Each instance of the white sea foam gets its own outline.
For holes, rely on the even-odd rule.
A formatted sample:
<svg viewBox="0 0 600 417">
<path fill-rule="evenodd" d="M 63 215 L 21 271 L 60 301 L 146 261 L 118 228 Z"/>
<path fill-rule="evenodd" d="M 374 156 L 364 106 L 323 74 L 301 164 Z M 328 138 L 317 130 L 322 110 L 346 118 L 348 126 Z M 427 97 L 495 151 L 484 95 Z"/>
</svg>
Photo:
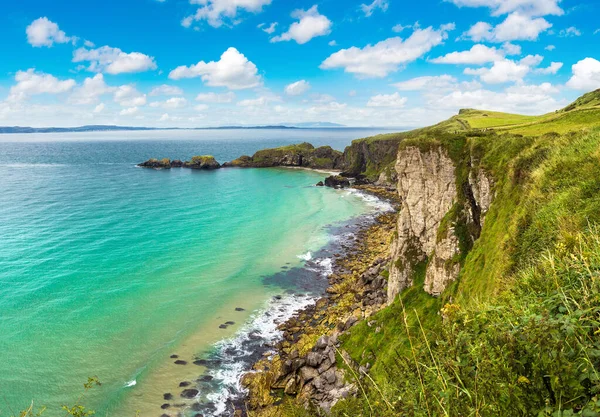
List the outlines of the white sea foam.
<svg viewBox="0 0 600 417">
<path fill-rule="evenodd" d="M 296 256 L 300 259 L 306 261 L 310 261 L 312 258 L 312 254 L 309 250 L 306 254 L 298 255 Z"/>
<path fill-rule="evenodd" d="M 126 383 L 125 387 L 133 387 L 137 385 L 137 381 L 134 379 Z"/>
<path fill-rule="evenodd" d="M 363 192 L 355 189 L 350 188 L 345 190 L 349 195 L 353 195 L 358 197 L 362 199 L 370 206 L 374 208 L 378 211 L 386 212 L 394 210 L 392 204 L 377 197 Z"/>
<path fill-rule="evenodd" d="M 281 339 L 282 334 L 277 325 L 289 320 L 294 314 L 310 305 L 315 303 L 316 297 L 308 294 L 296 295 L 284 295 L 280 298 L 274 298 L 268 302 L 264 308 L 254 313 L 242 328 L 232 338 L 216 343 L 217 357 L 221 362 L 218 368 L 208 372 L 220 386 L 219 390 L 210 394 L 206 398 L 215 405 L 216 409 L 212 412 L 212 416 L 223 416 L 228 410 L 228 401 L 245 393 L 240 380 L 243 374 L 247 372 L 255 357 L 255 352 L 248 350 L 248 347 L 261 346 L 265 343 L 272 343 Z M 266 352 L 274 353 L 274 349 Z"/>
</svg>

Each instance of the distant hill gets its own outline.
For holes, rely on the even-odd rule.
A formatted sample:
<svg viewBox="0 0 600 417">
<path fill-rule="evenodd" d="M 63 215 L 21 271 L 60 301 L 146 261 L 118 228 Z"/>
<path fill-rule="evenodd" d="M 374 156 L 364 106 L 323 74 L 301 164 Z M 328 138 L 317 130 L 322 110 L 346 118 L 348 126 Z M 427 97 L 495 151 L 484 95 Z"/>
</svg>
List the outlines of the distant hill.
<svg viewBox="0 0 600 417">
<path fill-rule="evenodd" d="M 81 132 L 123 131 L 139 131 L 162 130 L 217 130 L 240 129 L 279 129 L 338 128 L 347 126 L 333 123 L 319 122 L 317 123 L 284 124 L 278 125 L 252 126 L 221 126 L 194 128 L 176 128 L 172 127 L 162 128 L 140 127 L 105 125 L 91 125 L 76 127 L 67 127 L 63 128 L 55 127 L 48 127 L 40 128 L 16 126 L 0 126 L 0 134 L 37 133 L 58 133 Z"/>
</svg>

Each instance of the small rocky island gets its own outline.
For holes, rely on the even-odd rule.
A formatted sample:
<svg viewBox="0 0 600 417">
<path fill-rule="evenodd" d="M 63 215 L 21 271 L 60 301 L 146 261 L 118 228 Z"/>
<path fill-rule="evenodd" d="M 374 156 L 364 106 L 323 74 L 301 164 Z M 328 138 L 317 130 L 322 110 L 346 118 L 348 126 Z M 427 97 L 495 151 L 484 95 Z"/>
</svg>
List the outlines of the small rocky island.
<svg viewBox="0 0 600 417">
<path fill-rule="evenodd" d="M 280 167 L 292 167 L 338 171 L 340 175 L 333 175 L 318 183 L 317 186 L 325 186 L 335 188 L 342 188 L 349 187 L 354 184 L 364 184 L 367 180 L 361 175 L 354 175 L 349 172 L 342 172 L 348 164 L 343 153 L 328 146 L 315 148 L 312 144 L 304 142 L 300 144 L 261 150 L 250 156 L 244 155 L 232 161 L 220 165 L 212 155 L 195 156 L 189 161 L 184 162 L 180 160 L 158 159 L 153 158 L 137 165 L 138 167 L 157 169 L 185 168 L 201 170 L 213 170 L 223 168 L 257 168 Z"/>
<path fill-rule="evenodd" d="M 184 168 L 203 170 L 212 170 L 221 168 L 221 166 L 212 155 L 206 155 L 204 156 L 195 156 L 189 161 L 183 162 L 180 160 L 171 160 L 167 158 L 161 159 L 155 159 L 153 158 L 137 165 L 139 167 L 146 168 L 161 169 Z"/>
</svg>

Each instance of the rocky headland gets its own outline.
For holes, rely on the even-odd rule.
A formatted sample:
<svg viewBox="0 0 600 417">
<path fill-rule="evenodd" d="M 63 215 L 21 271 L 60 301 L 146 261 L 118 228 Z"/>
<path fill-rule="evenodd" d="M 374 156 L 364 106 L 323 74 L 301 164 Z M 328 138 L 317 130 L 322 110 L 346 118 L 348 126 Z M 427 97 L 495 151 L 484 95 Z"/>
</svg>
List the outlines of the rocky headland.
<svg viewBox="0 0 600 417">
<path fill-rule="evenodd" d="M 167 158 L 161 159 L 156 159 L 152 158 L 136 166 L 144 168 L 161 169 L 184 168 L 202 170 L 213 170 L 221 168 L 221 166 L 212 155 L 207 155 L 203 156 L 193 156 L 190 161 L 183 162 L 180 160 L 171 160 Z"/>
</svg>

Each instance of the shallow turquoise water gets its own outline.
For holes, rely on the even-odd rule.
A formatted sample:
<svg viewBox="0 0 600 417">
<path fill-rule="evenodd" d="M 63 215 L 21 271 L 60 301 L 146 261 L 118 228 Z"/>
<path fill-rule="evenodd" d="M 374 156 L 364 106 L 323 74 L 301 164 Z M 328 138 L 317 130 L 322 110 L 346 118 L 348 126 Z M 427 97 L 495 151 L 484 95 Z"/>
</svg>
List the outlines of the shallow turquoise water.
<svg viewBox="0 0 600 417">
<path fill-rule="evenodd" d="M 297 255 L 320 249 L 328 240 L 327 226 L 348 220 L 370 209 L 361 199 L 347 193 L 312 186 L 324 175 L 308 171 L 279 169 L 249 170 L 230 169 L 204 173 L 187 170 L 156 171 L 137 168 L 133 165 L 151 156 L 187 159 L 194 154 L 215 154 L 221 162 L 268 145 L 276 146 L 290 141 L 274 139 L 201 140 L 97 141 L 38 141 L 26 144 L 20 136 L 17 141 L 0 142 L 0 369 L 1 410 L 25 408 L 32 401 L 54 408 L 75 401 L 87 376 L 97 375 L 104 385 L 93 392 L 87 401 L 101 413 L 112 409 L 112 416 L 128 398 L 127 382 L 137 379 L 136 393 L 157 381 L 145 381 L 176 348 L 191 337 L 203 347 L 197 332 L 210 322 L 221 307 L 240 302 L 240 295 L 248 294 L 247 308 L 253 308 L 279 290 L 272 284 L 266 284 L 262 277 L 277 273 L 284 265 L 301 263 Z M 347 138 L 335 137 L 339 145 L 354 138 L 350 132 Z"/>
</svg>

